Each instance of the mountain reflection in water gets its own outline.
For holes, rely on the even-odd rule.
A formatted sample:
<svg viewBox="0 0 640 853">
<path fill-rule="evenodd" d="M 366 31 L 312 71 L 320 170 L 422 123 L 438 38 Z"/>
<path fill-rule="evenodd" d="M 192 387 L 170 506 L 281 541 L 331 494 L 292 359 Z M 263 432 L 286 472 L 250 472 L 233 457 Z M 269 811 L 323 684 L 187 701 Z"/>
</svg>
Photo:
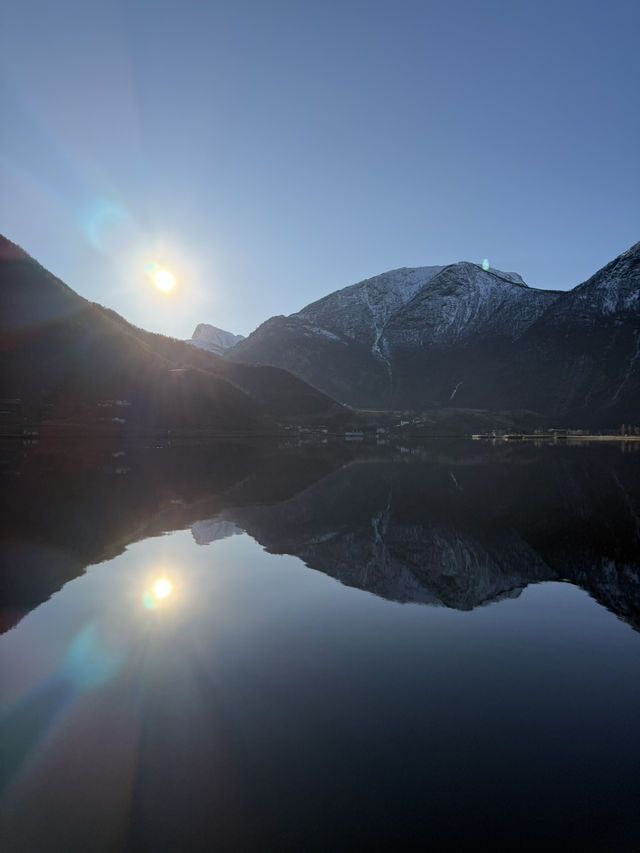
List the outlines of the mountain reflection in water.
<svg viewBox="0 0 640 853">
<path fill-rule="evenodd" d="M 297 555 L 308 566 L 354 586 L 395 601 L 440 605 L 466 610 L 517 594 L 530 583 L 563 579 L 580 586 L 638 630 L 640 622 L 640 453 L 621 453 L 619 447 L 561 448 L 447 446 L 436 442 L 407 454 L 388 449 L 318 448 L 282 448 L 252 444 L 134 447 L 112 453 L 95 447 L 85 448 L 85 455 L 55 447 L 49 452 L 17 452 L 7 460 L 2 481 L 6 509 L 0 521 L 2 556 L 2 618 L 5 628 L 91 564 L 116 556 L 131 542 L 189 526 L 197 543 L 202 545 L 245 531 L 272 553 Z"/>
<path fill-rule="evenodd" d="M 362 446 L 280 447 L 239 442 L 181 446 L 5 447 L 1 487 L 2 625 L 7 632 L 0 642 L 3 850 L 179 850 L 418 849 L 542 849 L 554 840 L 573 850 L 636 850 L 640 688 L 640 455 L 611 447 L 514 447 L 442 442 L 401 450 Z"/>
</svg>

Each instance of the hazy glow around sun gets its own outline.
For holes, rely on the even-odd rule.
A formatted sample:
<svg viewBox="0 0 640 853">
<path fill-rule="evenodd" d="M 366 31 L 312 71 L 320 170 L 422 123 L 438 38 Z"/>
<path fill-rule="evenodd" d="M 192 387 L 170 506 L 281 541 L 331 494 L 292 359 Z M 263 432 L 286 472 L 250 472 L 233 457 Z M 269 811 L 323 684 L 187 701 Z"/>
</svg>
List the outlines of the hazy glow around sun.
<svg viewBox="0 0 640 853">
<path fill-rule="evenodd" d="M 176 278 L 172 273 L 165 269 L 157 269 L 152 273 L 151 277 L 156 287 L 163 292 L 169 292 L 176 286 Z"/>
<path fill-rule="evenodd" d="M 203 267 L 197 252 L 169 238 L 143 239 L 120 259 L 121 283 L 131 304 L 127 314 L 135 325 L 180 338 L 188 338 L 191 334 L 191 328 L 212 312 L 209 305 L 216 294 L 217 276 L 210 260 L 207 266 L 207 288 L 203 286 Z"/>
</svg>

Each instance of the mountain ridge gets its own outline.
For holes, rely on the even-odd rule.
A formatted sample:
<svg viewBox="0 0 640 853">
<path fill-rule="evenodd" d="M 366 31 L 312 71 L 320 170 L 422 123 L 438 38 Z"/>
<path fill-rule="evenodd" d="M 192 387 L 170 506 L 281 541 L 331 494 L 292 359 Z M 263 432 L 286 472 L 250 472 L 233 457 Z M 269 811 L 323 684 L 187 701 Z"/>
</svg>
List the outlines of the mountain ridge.
<svg viewBox="0 0 640 853">
<path fill-rule="evenodd" d="M 370 408 L 427 410 L 447 405 L 494 410 L 528 409 L 550 417 L 580 417 L 586 425 L 615 424 L 616 419 L 640 421 L 640 410 L 634 394 L 640 387 L 640 244 L 635 244 L 571 291 L 530 288 L 518 273 L 506 273 L 464 261 L 443 266 L 399 268 L 331 293 L 291 315 L 272 317 L 224 355 L 230 361 L 281 365 L 348 405 Z M 607 397 L 606 383 L 614 388 Z M 589 396 L 589 383 L 593 384 L 594 394 Z"/>
<path fill-rule="evenodd" d="M 36 421 L 118 433 L 140 430 L 274 431 L 281 421 L 329 420 L 349 415 L 339 404 L 298 378 L 276 367 L 233 364 L 189 344 L 137 328 L 113 311 L 83 298 L 10 241 L 0 235 L 0 347 L 1 397 L 14 403 L 2 416 L 2 429 Z"/>
</svg>

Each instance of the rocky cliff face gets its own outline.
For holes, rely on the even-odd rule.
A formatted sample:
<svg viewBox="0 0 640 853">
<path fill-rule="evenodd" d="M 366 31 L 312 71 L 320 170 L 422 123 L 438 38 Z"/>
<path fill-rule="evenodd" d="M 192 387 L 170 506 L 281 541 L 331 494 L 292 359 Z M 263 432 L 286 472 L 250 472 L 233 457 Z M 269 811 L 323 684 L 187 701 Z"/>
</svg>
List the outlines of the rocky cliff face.
<svg viewBox="0 0 640 853">
<path fill-rule="evenodd" d="M 638 243 L 581 285 L 566 293 L 529 288 L 518 274 L 485 269 L 467 262 L 447 266 L 396 270 L 340 290 L 290 316 L 271 318 L 227 354 L 231 360 L 285 367 L 341 401 L 361 407 L 426 409 L 447 406 L 489 409 L 529 409 L 552 416 L 577 417 L 587 424 L 640 421 L 640 247 Z"/>
<path fill-rule="evenodd" d="M 205 323 L 197 324 L 191 339 L 185 342 L 190 343 L 199 348 L 207 350 L 221 356 L 224 351 L 235 345 L 245 338 L 241 335 L 237 335 Z"/>
</svg>

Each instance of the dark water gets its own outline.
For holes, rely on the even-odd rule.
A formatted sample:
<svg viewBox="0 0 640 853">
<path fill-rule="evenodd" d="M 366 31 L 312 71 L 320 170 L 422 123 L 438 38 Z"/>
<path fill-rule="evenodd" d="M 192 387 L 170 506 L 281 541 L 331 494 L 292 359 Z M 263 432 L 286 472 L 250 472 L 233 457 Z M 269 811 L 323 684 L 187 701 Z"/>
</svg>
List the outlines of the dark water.
<svg viewBox="0 0 640 853">
<path fill-rule="evenodd" d="M 251 446 L 243 443 L 177 447 L 98 446 L 6 448 L 2 457 L 2 628 L 0 640 L 2 851 L 356 850 L 543 850 L 634 851 L 640 849 L 640 455 L 617 447 L 492 447 L 471 443 L 404 448 Z"/>
</svg>

